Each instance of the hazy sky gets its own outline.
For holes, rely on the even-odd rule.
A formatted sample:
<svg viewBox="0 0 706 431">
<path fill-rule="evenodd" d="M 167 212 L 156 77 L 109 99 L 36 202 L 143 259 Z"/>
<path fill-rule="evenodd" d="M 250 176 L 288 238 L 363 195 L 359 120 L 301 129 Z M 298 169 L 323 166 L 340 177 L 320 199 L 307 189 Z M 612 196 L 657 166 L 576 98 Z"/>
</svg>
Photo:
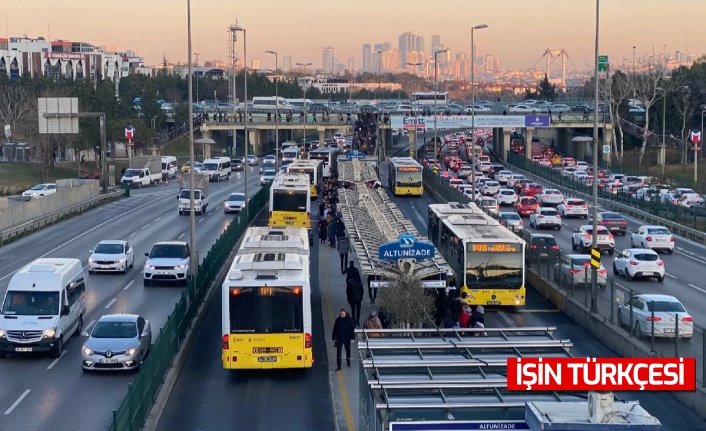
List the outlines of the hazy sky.
<svg viewBox="0 0 706 431">
<path fill-rule="evenodd" d="M 529 68 L 537 62 L 546 49 L 565 49 L 570 56 L 569 68 L 584 68 L 593 62 L 595 23 L 595 0 L 386 0 L 382 1 L 298 0 L 192 0 L 192 36 L 194 51 L 200 53 L 200 61 L 211 59 L 226 59 L 228 55 L 227 27 L 236 21 L 247 30 L 248 60 L 260 59 L 262 68 L 274 67 L 274 57 L 263 52 L 269 49 L 279 52 L 280 64 L 284 55 L 292 56 L 293 62 L 312 63 L 321 68 L 323 46 L 333 45 L 337 61 L 346 64 L 349 58 L 355 57 L 356 69 L 362 65 L 362 44 L 388 42 L 397 47 L 398 36 L 405 31 L 423 34 L 428 52 L 432 34 L 440 34 L 443 45 L 455 52 L 464 51 L 470 55 L 470 26 L 482 23 L 488 24 L 489 28 L 475 32 L 481 55 L 490 54 L 499 59 L 501 67 Z M 59 38 L 74 41 L 85 41 L 123 50 L 135 50 L 149 64 L 159 63 L 164 53 L 170 61 L 185 61 L 187 56 L 186 19 L 186 0 L 62 0 L 58 3 L 37 0 L 9 1 L 0 4 L 0 15 L 7 15 L 7 27 L 0 21 L 0 35 Z M 638 56 L 662 55 L 666 46 L 670 57 L 678 50 L 700 55 L 706 52 L 706 31 L 698 26 L 706 13 L 706 0 L 602 0 L 600 54 L 609 54 L 612 62 L 632 61 L 634 45 Z"/>
</svg>

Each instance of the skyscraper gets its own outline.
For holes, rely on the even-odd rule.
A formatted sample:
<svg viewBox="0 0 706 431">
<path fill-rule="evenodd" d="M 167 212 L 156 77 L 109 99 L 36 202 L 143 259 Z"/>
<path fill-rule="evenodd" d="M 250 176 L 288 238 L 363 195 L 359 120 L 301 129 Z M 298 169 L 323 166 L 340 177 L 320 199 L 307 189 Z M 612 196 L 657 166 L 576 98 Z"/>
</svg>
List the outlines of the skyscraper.
<svg viewBox="0 0 706 431">
<path fill-rule="evenodd" d="M 372 69 L 372 54 L 371 45 L 369 44 L 364 44 L 363 46 L 362 61 L 362 68 L 363 72 L 370 72 Z"/>
<path fill-rule="evenodd" d="M 392 50 L 392 46 L 390 42 L 383 42 L 381 45 L 382 49 L 380 50 L 384 51 L 388 51 Z"/>
<path fill-rule="evenodd" d="M 399 63 L 400 67 L 405 68 L 406 66 L 407 52 L 414 50 L 416 39 L 413 33 L 408 31 L 400 35 L 398 41 L 399 59 Z"/>
<path fill-rule="evenodd" d="M 322 68 L 325 72 L 329 72 L 329 73 L 333 72 L 334 68 L 334 50 L 331 46 L 322 48 Z"/>
<path fill-rule="evenodd" d="M 282 71 L 285 73 L 287 73 L 291 71 L 292 65 L 292 57 L 290 56 L 284 56 L 283 58 L 283 62 Z"/>
<path fill-rule="evenodd" d="M 425 52 L 425 41 L 423 35 L 420 34 L 416 36 L 415 45 L 415 51 Z"/>
<path fill-rule="evenodd" d="M 371 72 L 376 73 L 380 70 L 381 66 L 381 54 L 377 54 L 380 52 L 384 52 L 383 44 L 374 44 L 374 50 L 371 54 L 372 61 L 371 66 Z"/>
<path fill-rule="evenodd" d="M 432 35 L 431 38 L 431 46 L 432 52 L 441 49 L 441 40 L 440 35 Z"/>
</svg>

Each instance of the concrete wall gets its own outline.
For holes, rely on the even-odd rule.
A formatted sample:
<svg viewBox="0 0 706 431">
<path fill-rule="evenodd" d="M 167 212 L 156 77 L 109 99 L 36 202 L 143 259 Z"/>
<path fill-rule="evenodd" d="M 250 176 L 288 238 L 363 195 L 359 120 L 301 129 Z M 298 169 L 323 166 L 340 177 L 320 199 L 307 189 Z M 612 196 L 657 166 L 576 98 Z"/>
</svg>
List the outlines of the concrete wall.
<svg viewBox="0 0 706 431">
<path fill-rule="evenodd" d="M 557 286 L 541 277 L 533 269 L 527 269 L 527 284 L 533 288 L 542 296 L 552 303 L 557 309 L 599 340 L 604 345 L 621 357 L 650 357 L 654 355 L 645 344 L 633 338 L 629 337 L 627 332 L 618 326 L 612 324 L 599 314 L 591 313 L 579 300 L 570 297 Z M 695 392 L 678 391 L 670 392 L 674 396 L 702 418 L 706 419 L 706 390 L 698 386 Z"/>
<path fill-rule="evenodd" d="M 64 180 L 57 180 L 57 193 L 41 198 L 23 202 L 3 208 L 0 205 L 0 232 L 15 227 L 32 220 L 35 220 L 66 209 L 96 197 L 99 195 L 100 189 L 98 180 L 68 179 Z"/>
</svg>

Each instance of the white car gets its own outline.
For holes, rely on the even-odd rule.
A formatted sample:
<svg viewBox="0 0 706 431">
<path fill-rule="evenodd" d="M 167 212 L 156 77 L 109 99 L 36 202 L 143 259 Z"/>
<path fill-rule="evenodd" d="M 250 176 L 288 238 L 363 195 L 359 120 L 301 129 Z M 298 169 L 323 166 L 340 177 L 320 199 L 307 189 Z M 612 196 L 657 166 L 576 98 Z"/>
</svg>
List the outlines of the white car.
<svg viewBox="0 0 706 431">
<path fill-rule="evenodd" d="M 665 268 L 664 263 L 656 252 L 650 249 L 633 248 L 624 250 L 616 256 L 613 265 L 613 274 L 616 275 L 623 274 L 628 281 L 636 278 L 657 278 L 659 282 L 663 282 L 665 275 Z"/>
<path fill-rule="evenodd" d="M 458 178 L 451 178 L 449 181 L 449 185 L 454 188 L 459 189 L 459 185 L 460 186 L 465 184 L 463 180 Z"/>
<path fill-rule="evenodd" d="M 23 191 L 22 197 L 26 199 L 33 199 L 42 197 L 56 193 L 57 187 L 55 183 L 46 183 L 44 184 L 38 184 L 24 192 Z"/>
<path fill-rule="evenodd" d="M 526 105 L 515 105 L 517 106 L 510 107 L 508 111 L 510 113 L 532 113 L 536 111 L 536 108 L 531 108 L 530 106 Z"/>
<path fill-rule="evenodd" d="M 570 111 L 570 107 L 568 105 L 562 104 L 556 104 L 550 107 L 552 113 L 560 114 L 563 113 Z"/>
<path fill-rule="evenodd" d="M 580 199 L 575 199 L 571 198 L 566 200 L 557 206 L 557 210 L 558 210 L 562 217 L 566 218 L 571 217 L 581 217 L 587 220 L 588 216 L 588 207 L 585 201 Z"/>
<path fill-rule="evenodd" d="M 264 170 L 261 176 L 261 180 L 260 181 L 261 185 L 265 185 L 273 181 L 275 177 L 277 172 L 273 169 L 267 169 L 265 170 Z"/>
<path fill-rule="evenodd" d="M 564 201 L 564 196 L 559 190 L 555 189 L 544 189 L 543 192 L 537 195 L 538 200 L 541 206 L 546 206 L 550 206 L 548 205 L 556 206 L 560 204 Z"/>
<path fill-rule="evenodd" d="M 244 193 L 232 193 L 224 200 L 224 213 L 227 214 L 232 212 L 239 213 L 243 209 L 244 209 L 246 205 Z"/>
<path fill-rule="evenodd" d="M 254 155 L 248 155 L 246 159 L 247 159 L 247 164 L 250 166 L 254 166 L 259 164 L 259 162 L 258 158 Z"/>
<path fill-rule="evenodd" d="M 578 170 L 582 170 L 586 171 L 589 167 L 588 163 L 584 161 L 577 161 L 574 167 Z"/>
<path fill-rule="evenodd" d="M 500 184 L 496 181 L 491 181 L 493 180 L 489 181 L 486 181 L 484 185 L 481 187 L 481 191 L 484 195 L 489 196 L 493 196 L 497 194 L 500 190 Z"/>
<path fill-rule="evenodd" d="M 117 272 L 126 273 L 128 269 L 134 267 L 134 251 L 132 247 L 128 242 L 120 240 L 105 240 L 98 243 L 96 247 L 91 251 L 91 255 L 88 260 L 88 273 L 101 272 Z"/>
<path fill-rule="evenodd" d="M 498 215 L 499 211 L 498 209 L 498 205 L 497 201 L 493 198 L 489 197 L 483 197 L 475 201 L 479 208 L 480 208 L 490 215 Z"/>
<path fill-rule="evenodd" d="M 540 207 L 535 212 L 530 215 L 529 222 L 530 226 L 536 229 L 545 228 L 554 228 L 561 231 L 561 224 L 562 226 L 561 218 L 557 210 L 551 207 Z"/>
<path fill-rule="evenodd" d="M 463 165 L 457 172 L 457 177 L 460 178 L 469 178 L 471 175 L 473 171 L 470 165 Z"/>
<path fill-rule="evenodd" d="M 501 189 L 495 196 L 495 198 L 498 202 L 499 205 L 504 206 L 512 206 L 516 204 L 518 200 L 518 197 L 514 190 L 508 189 Z"/>
<path fill-rule="evenodd" d="M 562 169 L 561 174 L 562 177 L 572 177 L 574 173 L 576 170 L 576 168 L 574 167 L 569 166 Z"/>
<path fill-rule="evenodd" d="M 577 169 L 573 172 L 572 176 L 575 181 L 579 181 L 584 182 L 589 176 L 587 172 L 583 170 Z"/>
<path fill-rule="evenodd" d="M 466 185 L 462 190 L 463 194 L 469 198 L 470 199 L 474 201 L 480 198 L 482 198 L 482 193 L 481 195 L 480 190 L 476 189 L 474 194 L 473 189 L 474 189 L 472 185 Z"/>
<path fill-rule="evenodd" d="M 524 175 L 516 174 L 512 174 L 508 179 L 506 183 L 507 187 L 512 188 L 514 188 L 516 182 L 523 179 L 526 179 Z"/>
<path fill-rule="evenodd" d="M 505 185 L 513 174 L 513 172 L 508 170 L 502 170 L 495 174 L 495 178 L 498 182 Z"/>
<path fill-rule="evenodd" d="M 625 303 L 618 305 L 617 317 L 619 325 L 633 329 L 637 337 L 651 337 L 654 324 L 654 337 L 662 337 L 675 338 L 675 330 L 678 326 L 678 336 L 689 341 L 693 335 L 693 319 L 682 304 L 674 296 L 657 294 L 641 294 L 626 299 Z"/>
<path fill-rule="evenodd" d="M 586 251 L 590 250 L 592 246 L 593 225 L 584 225 L 575 230 L 572 236 L 572 249 Z M 607 250 L 609 255 L 614 255 L 615 241 L 614 237 L 606 227 L 599 225 L 597 232 L 597 247 L 601 252 Z"/>
<path fill-rule="evenodd" d="M 524 225 L 524 223 L 519 214 L 515 212 L 499 212 L 499 219 L 501 223 L 515 232 L 521 230 Z"/>
<path fill-rule="evenodd" d="M 492 167 L 492 163 L 488 161 L 487 162 L 483 161 L 476 165 L 477 169 L 485 174 L 485 173 L 489 172 Z"/>
<path fill-rule="evenodd" d="M 191 276 L 190 267 L 190 247 L 188 243 L 183 241 L 163 241 L 154 244 L 150 252 L 145 254 L 147 260 L 144 266 L 143 275 L 143 282 L 144 286 L 151 286 L 157 282 L 173 282 L 187 285 Z"/>
<path fill-rule="evenodd" d="M 675 239 L 668 228 L 660 226 L 641 226 L 631 237 L 631 246 L 646 249 L 658 250 L 659 249 L 667 251 L 668 255 L 674 253 L 675 243 Z"/>
</svg>

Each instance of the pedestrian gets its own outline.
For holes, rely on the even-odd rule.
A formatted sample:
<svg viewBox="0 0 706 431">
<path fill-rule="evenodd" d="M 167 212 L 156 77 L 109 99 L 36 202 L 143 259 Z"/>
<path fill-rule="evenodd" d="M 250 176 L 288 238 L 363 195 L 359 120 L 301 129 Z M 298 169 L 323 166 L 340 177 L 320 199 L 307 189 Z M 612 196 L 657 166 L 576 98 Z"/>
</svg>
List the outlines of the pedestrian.
<svg viewBox="0 0 706 431">
<path fill-rule="evenodd" d="M 371 310 L 370 314 L 364 323 L 363 326 L 364 329 L 372 331 L 367 333 L 369 337 L 381 337 L 384 335 L 383 333 L 374 331 L 375 330 L 379 330 L 384 329 L 380 320 L 377 316 L 375 310 Z"/>
<path fill-rule="evenodd" d="M 321 215 L 321 217 L 318 224 L 318 233 L 320 241 L 321 244 L 325 244 L 327 237 L 327 221 L 325 217 Z"/>
<path fill-rule="evenodd" d="M 370 279 L 371 276 L 368 276 L 368 292 L 370 303 L 371 304 L 375 304 L 375 302 L 377 295 L 378 288 L 376 287 L 371 287 L 372 285 L 371 281 L 375 281 Z"/>
<path fill-rule="evenodd" d="M 474 328 L 475 328 L 478 323 L 480 323 L 484 325 L 484 307 L 480 305 L 478 305 L 475 310 L 471 313 L 469 327 Z"/>
<path fill-rule="evenodd" d="M 351 341 L 355 338 L 355 325 L 352 319 L 348 314 L 345 309 L 341 309 L 338 316 L 335 321 L 332 332 L 332 339 L 336 348 L 337 366 L 336 371 L 340 371 L 342 363 L 341 356 L 342 350 L 345 349 L 347 366 L 350 367 L 351 346 L 350 345 Z"/>
<path fill-rule="evenodd" d="M 344 235 L 339 237 L 336 248 L 339 253 L 340 257 L 340 263 L 341 271 L 345 271 L 348 264 L 348 255 L 350 251 L 350 242 L 349 237 L 345 236 L 345 231 Z"/>
<path fill-rule="evenodd" d="M 364 293 L 364 289 L 360 280 L 353 278 L 348 278 L 346 281 L 346 297 L 351 309 L 351 314 L 356 326 L 360 326 L 360 321 L 361 305 Z"/>
<path fill-rule="evenodd" d="M 336 238 L 339 238 L 345 236 L 345 224 L 341 217 L 341 215 L 339 211 L 335 216 L 336 220 Z M 345 269 L 345 266 L 342 268 Z"/>
<path fill-rule="evenodd" d="M 329 242 L 329 247 L 334 248 L 335 248 L 336 236 L 335 238 L 336 232 L 336 219 L 332 217 L 332 211 L 329 211 L 328 216 L 327 235 Z"/>
<path fill-rule="evenodd" d="M 346 280 L 353 278 L 356 279 L 362 283 L 362 279 L 361 275 L 359 271 L 355 266 L 355 262 L 352 260 L 350 260 L 348 268 L 343 271 L 342 270 L 342 274 L 346 275 Z"/>
<path fill-rule="evenodd" d="M 470 321 L 471 315 L 472 313 L 469 305 L 465 304 L 462 309 L 460 314 L 459 315 L 459 324 L 461 328 L 467 328 L 471 327 L 470 325 Z"/>
</svg>

